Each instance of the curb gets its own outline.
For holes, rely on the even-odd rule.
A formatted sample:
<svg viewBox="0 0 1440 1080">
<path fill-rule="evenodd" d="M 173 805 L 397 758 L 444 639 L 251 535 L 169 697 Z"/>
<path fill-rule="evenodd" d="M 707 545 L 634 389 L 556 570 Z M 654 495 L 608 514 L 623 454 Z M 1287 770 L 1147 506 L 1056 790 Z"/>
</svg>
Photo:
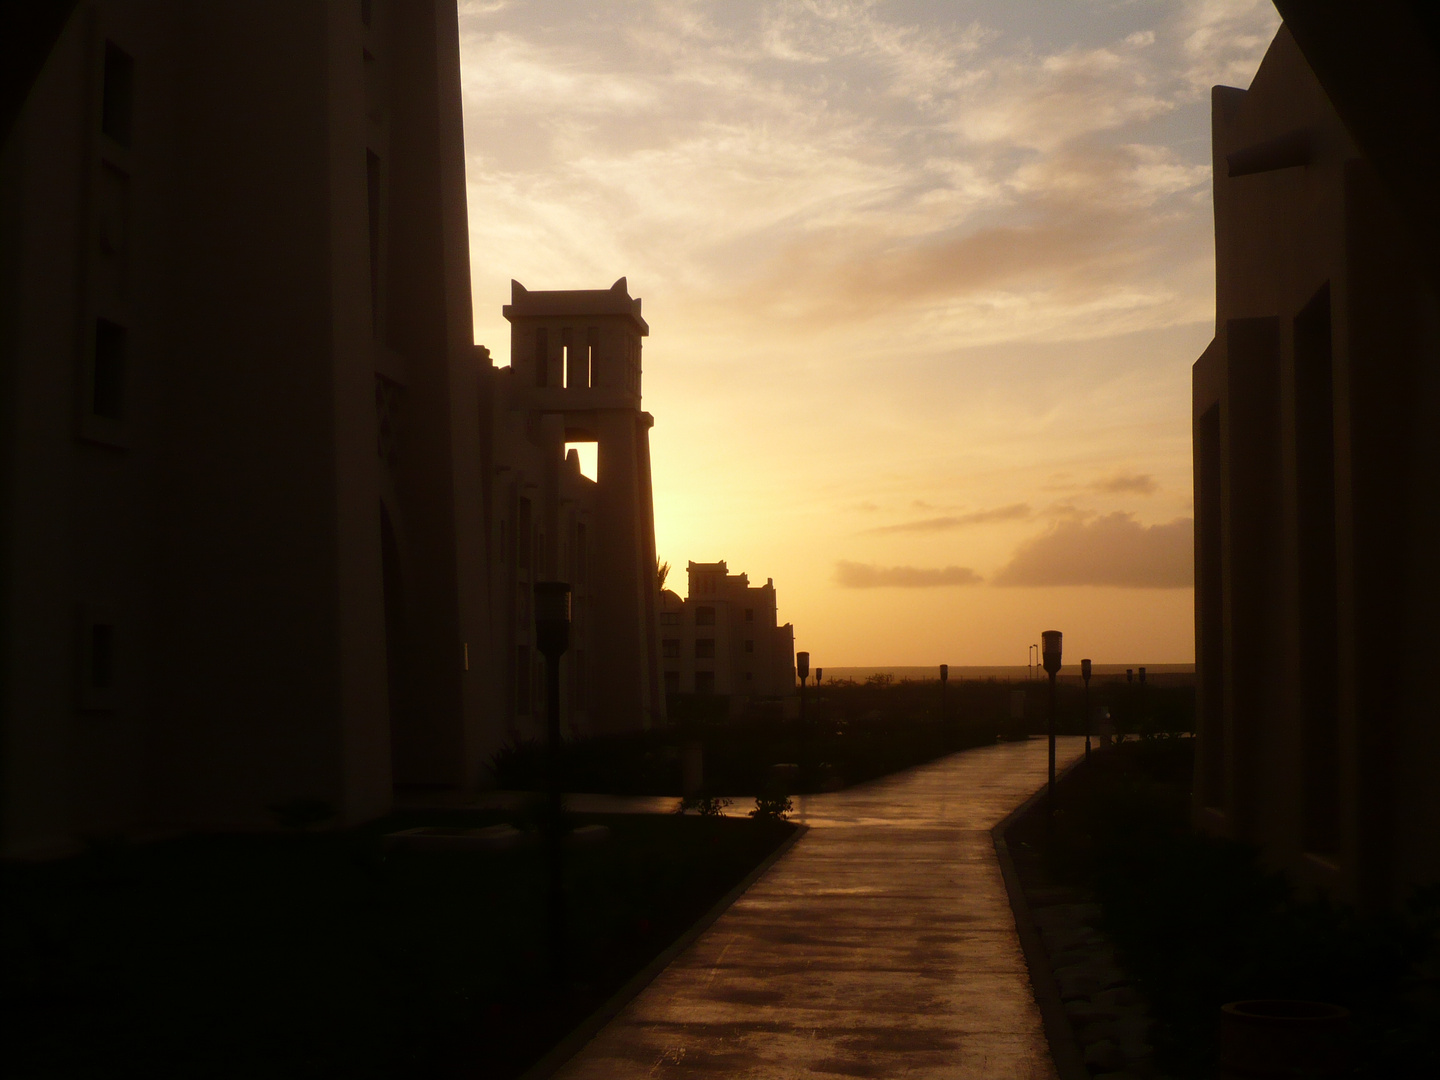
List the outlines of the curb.
<svg viewBox="0 0 1440 1080">
<path fill-rule="evenodd" d="M 810 826 L 795 823 L 795 831 L 663 951 L 631 978 L 533 1065 L 520 1076 L 518 1080 L 547 1080 L 561 1068 L 611 1020 L 705 931 L 808 832 Z"/>
<path fill-rule="evenodd" d="M 1017 932 L 1029 971 L 1033 994 L 1040 1012 L 1053 1063 L 1061 1080 L 1090 1080 L 1090 1073 L 1085 1065 L 1039 933 L 1010 855 L 1006 836 L 1009 826 L 1045 799 L 1048 783 L 1033 794 L 992 829 L 991 834 L 1017 928 Z M 1081 757 L 1056 775 L 1056 784 L 1084 761 Z"/>
</svg>

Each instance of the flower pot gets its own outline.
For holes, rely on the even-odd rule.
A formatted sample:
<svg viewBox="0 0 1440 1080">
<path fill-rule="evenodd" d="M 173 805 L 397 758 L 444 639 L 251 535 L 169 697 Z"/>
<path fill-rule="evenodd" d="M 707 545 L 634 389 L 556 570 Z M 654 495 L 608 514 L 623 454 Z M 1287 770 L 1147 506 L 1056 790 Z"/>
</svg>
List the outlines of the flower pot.
<svg viewBox="0 0 1440 1080">
<path fill-rule="evenodd" d="M 1223 1080 L 1315 1080 L 1343 1076 L 1348 1066 L 1349 1011 L 1341 1006 L 1319 1002 L 1265 999 L 1233 1002 L 1221 1007 L 1220 1044 L 1220 1075 Z"/>
</svg>

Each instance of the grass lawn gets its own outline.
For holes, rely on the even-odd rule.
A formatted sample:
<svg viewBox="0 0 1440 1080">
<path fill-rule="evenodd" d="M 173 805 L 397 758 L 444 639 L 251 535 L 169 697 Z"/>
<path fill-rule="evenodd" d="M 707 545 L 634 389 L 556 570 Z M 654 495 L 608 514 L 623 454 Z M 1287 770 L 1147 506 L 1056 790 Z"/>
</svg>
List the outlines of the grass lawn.
<svg viewBox="0 0 1440 1080">
<path fill-rule="evenodd" d="M 1404 910 L 1365 918 L 1346 908 L 1302 898 L 1279 875 L 1267 871 L 1249 847 L 1195 834 L 1189 829 L 1189 796 L 1193 766 L 1193 739 L 1160 739 L 1126 743 L 1076 768 L 1059 786 L 1053 838 L 1047 838 L 1043 813 L 1033 813 L 1010 829 L 1009 840 L 1039 849 L 1052 882 L 1091 888 L 1103 907 L 1106 930 L 1127 969 L 1136 977 L 1158 1020 L 1157 1064 L 1175 1076 L 1201 1078 L 1216 1075 L 1218 1010 L 1225 1002 L 1256 998 L 1297 998 L 1338 1003 L 1352 1009 L 1357 1077 L 1440 1077 L 1440 890 L 1416 892 Z"/>
<path fill-rule="evenodd" d="M 141 846 L 99 848 L 69 862 L 0 867 L 0 1069 L 8 1078 L 143 1075 L 151 1077 L 511 1077 L 519 1074 L 686 929 L 794 830 L 787 823 L 672 816 L 587 816 L 576 823 L 609 825 L 610 840 L 566 853 L 572 981 L 559 991 L 545 977 L 545 863 L 539 845 L 501 853 L 426 853 L 382 850 L 382 833 L 415 825 L 488 825 L 504 820 L 500 814 L 456 813 L 395 818 L 343 833 L 194 837 Z"/>
</svg>

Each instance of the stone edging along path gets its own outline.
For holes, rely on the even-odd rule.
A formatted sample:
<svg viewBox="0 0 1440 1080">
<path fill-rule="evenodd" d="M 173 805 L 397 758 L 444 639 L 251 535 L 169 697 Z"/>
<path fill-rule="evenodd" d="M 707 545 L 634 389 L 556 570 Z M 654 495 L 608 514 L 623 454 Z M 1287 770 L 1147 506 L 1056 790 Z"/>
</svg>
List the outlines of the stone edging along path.
<svg viewBox="0 0 1440 1080">
<path fill-rule="evenodd" d="M 1112 947 L 1101 931 L 1102 909 L 1084 890 L 1047 885 L 1043 878 L 1038 854 L 1024 847 L 1012 850 L 1007 833 L 1023 817 L 1043 812 L 1044 787 L 991 830 L 1056 1070 L 1061 1080 L 1160 1080 L 1151 1057 L 1149 1009 L 1135 986 L 1119 966 Z M 1057 777 L 1057 784 L 1073 769 L 1084 765 L 1078 760 Z"/>
</svg>

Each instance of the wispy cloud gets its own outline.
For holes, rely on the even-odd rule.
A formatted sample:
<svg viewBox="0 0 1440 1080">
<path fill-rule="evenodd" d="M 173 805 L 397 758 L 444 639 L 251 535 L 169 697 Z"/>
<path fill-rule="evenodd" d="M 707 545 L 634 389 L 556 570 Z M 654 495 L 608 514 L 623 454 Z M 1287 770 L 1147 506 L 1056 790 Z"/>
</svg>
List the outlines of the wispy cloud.
<svg viewBox="0 0 1440 1080">
<path fill-rule="evenodd" d="M 910 532 L 940 532 L 983 523 L 1029 519 L 1033 513 L 1028 503 L 1017 503 L 1009 505 L 959 515 L 943 516 L 873 528 L 866 532 L 878 534 Z"/>
<path fill-rule="evenodd" d="M 1119 494 L 1124 493 L 1150 495 L 1159 490 L 1159 484 L 1151 474 L 1136 474 L 1118 473 L 1113 476 L 1092 482 L 1089 486 L 1092 490 L 1108 494 Z"/>
<path fill-rule="evenodd" d="M 903 588 L 925 588 L 978 585 L 983 579 L 972 569 L 955 566 L 940 568 L 921 568 L 906 566 L 887 567 L 840 560 L 836 565 L 835 582 L 844 588 L 861 589 L 894 587 Z"/>
<path fill-rule="evenodd" d="M 1181 518 L 1165 524 L 1142 526 L 1130 513 L 1118 512 L 1086 521 L 1059 520 L 1045 532 L 1021 544 L 1006 565 L 993 576 L 991 583 L 1004 586 L 1057 586 L 1094 585 L 1148 588 L 1193 587 L 1193 518 Z"/>
</svg>

